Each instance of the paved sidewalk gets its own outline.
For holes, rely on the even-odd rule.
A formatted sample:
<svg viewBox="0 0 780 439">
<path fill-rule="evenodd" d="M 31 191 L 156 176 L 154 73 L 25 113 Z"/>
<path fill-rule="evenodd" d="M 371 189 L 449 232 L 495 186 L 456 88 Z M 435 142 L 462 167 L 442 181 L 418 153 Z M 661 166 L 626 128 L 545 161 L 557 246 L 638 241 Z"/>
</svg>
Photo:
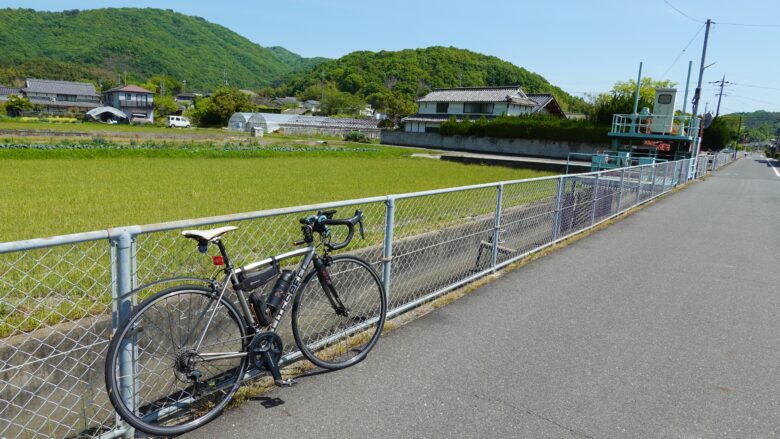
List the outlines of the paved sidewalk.
<svg viewBox="0 0 780 439">
<path fill-rule="evenodd" d="M 455 302 L 383 337 L 366 361 L 348 370 L 302 377 L 295 388 L 278 390 L 226 413 L 186 438 L 266 437 L 377 438 L 447 437 L 654 438 L 749 438 L 780 437 L 780 288 L 776 275 L 780 266 L 780 180 L 765 162 L 744 158 L 703 181 L 665 198 L 606 229 L 517 270 Z"/>
</svg>

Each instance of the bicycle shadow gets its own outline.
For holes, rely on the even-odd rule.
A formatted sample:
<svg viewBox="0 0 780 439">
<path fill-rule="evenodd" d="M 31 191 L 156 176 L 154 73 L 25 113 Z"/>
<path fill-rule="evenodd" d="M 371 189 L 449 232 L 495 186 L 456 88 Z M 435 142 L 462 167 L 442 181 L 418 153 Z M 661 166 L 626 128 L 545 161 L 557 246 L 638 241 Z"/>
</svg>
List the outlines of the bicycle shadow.
<svg viewBox="0 0 780 439">
<path fill-rule="evenodd" d="M 248 400 L 260 403 L 264 408 L 269 409 L 275 408 L 280 406 L 286 403 L 286 401 L 278 397 L 260 396 L 254 396 L 248 398 Z M 304 373 L 300 375 L 295 378 L 297 380 L 304 378 L 312 377 L 323 374 L 324 374 L 336 371 L 325 369 L 321 369 L 317 368 Z"/>
<path fill-rule="evenodd" d="M 277 407 L 282 405 L 287 402 L 278 397 L 258 396 L 256 397 L 250 397 L 249 400 L 252 401 L 259 402 L 264 408 L 269 409 Z"/>
</svg>

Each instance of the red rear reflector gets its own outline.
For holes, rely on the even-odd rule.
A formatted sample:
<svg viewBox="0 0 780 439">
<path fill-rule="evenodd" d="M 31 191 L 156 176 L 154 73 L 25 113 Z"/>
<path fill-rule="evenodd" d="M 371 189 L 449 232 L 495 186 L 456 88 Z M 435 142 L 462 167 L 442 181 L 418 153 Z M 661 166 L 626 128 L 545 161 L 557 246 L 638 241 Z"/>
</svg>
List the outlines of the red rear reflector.
<svg viewBox="0 0 780 439">
<path fill-rule="evenodd" d="M 212 256 L 213 264 L 216 266 L 221 266 L 225 265 L 224 260 L 222 256 Z"/>
</svg>

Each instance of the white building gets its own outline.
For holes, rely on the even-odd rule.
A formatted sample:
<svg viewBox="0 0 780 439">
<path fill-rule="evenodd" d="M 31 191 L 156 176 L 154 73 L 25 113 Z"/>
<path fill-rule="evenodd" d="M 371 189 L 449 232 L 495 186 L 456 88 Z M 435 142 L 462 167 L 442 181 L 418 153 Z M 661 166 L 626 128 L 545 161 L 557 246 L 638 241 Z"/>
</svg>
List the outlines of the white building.
<svg viewBox="0 0 780 439">
<path fill-rule="evenodd" d="M 437 132 L 440 125 L 454 115 L 457 120 L 469 119 L 474 120 L 484 117 L 493 118 L 502 115 L 514 116 L 533 113 L 538 104 L 527 96 L 519 86 L 509 86 L 505 87 L 485 87 L 437 89 L 417 101 L 419 106 L 418 113 L 404 118 L 405 132 Z"/>
</svg>

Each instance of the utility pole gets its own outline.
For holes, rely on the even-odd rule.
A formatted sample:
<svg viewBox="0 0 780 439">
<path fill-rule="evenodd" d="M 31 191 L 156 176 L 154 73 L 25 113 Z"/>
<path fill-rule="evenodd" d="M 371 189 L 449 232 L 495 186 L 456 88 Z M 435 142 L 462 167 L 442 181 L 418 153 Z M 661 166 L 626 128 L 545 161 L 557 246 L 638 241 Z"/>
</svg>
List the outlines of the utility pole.
<svg viewBox="0 0 780 439">
<path fill-rule="evenodd" d="M 707 19 L 706 22 L 705 34 L 702 53 L 700 68 L 697 86 L 694 93 L 692 110 L 694 117 L 698 114 L 698 107 L 700 99 L 703 75 L 705 68 L 706 55 L 708 40 L 709 31 L 712 23 L 711 19 Z"/>
<path fill-rule="evenodd" d="M 186 89 L 187 81 L 185 78 L 182 82 L 183 84 L 182 89 L 182 93 L 186 93 Z"/>
<path fill-rule="evenodd" d="M 737 153 L 737 146 L 739 145 L 740 139 L 742 120 L 742 116 L 740 116 L 739 119 L 738 131 L 737 133 L 736 140 L 737 144 L 736 144 L 734 149 L 733 158 L 736 159 Z"/>
<path fill-rule="evenodd" d="M 729 85 L 732 83 L 730 82 L 725 80 L 725 74 L 722 79 L 723 80 L 717 81 L 713 81 L 709 83 L 715 84 L 719 84 L 720 88 L 720 92 L 716 95 L 718 95 L 718 101 L 716 113 L 716 117 L 720 116 L 719 115 L 720 107 L 722 96 L 724 96 L 723 90 L 725 85 Z"/>
<path fill-rule="evenodd" d="M 689 171 L 689 176 L 694 176 L 697 163 L 699 148 L 699 135 L 698 112 L 698 107 L 701 95 L 701 90 L 704 70 L 705 70 L 706 53 L 708 41 L 709 32 L 712 20 L 707 18 L 706 23 L 705 34 L 703 46 L 699 75 L 696 89 L 694 93 L 692 110 L 693 118 L 692 122 L 693 124 L 694 132 L 692 148 L 692 165 Z"/>
<path fill-rule="evenodd" d="M 325 101 L 326 78 L 326 75 L 324 71 L 322 71 L 321 74 L 321 103 Z"/>
</svg>

